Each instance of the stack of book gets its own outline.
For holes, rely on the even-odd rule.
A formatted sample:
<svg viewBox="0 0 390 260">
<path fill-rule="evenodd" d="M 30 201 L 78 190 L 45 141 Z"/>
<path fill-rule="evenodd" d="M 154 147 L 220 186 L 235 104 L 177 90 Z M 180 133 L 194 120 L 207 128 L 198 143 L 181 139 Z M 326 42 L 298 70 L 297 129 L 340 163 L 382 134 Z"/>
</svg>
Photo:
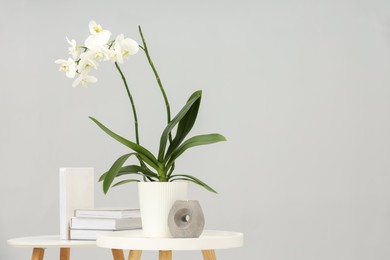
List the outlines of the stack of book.
<svg viewBox="0 0 390 260">
<path fill-rule="evenodd" d="M 75 209 L 75 216 L 71 218 L 70 229 L 70 239 L 75 240 L 96 240 L 97 234 L 100 233 L 110 231 L 124 230 L 141 229 L 142 227 L 140 213 L 140 209 L 123 209 L 101 208 L 95 209 Z"/>
</svg>

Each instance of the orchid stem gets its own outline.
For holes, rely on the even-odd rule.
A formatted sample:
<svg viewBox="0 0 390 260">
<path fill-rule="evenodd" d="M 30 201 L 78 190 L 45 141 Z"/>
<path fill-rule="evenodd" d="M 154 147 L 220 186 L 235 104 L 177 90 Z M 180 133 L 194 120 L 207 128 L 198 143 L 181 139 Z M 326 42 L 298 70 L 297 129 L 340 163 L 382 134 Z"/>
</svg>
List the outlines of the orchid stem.
<svg viewBox="0 0 390 260">
<path fill-rule="evenodd" d="M 142 39 L 143 44 L 144 45 L 139 47 L 145 52 L 145 53 L 149 63 L 153 71 L 155 76 L 161 92 L 163 96 L 165 103 L 167 114 L 167 122 L 168 124 L 171 120 L 171 118 L 170 105 L 168 99 L 162 84 L 161 80 L 150 56 L 145 39 L 142 32 L 141 26 L 138 26 L 140 35 Z M 169 141 L 172 142 L 172 136 L 170 132 L 169 135 Z"/>
<path fill-rule="evenodd" d="M 136 139 L 136 143 L 139 144 L 139 137 L 138 126 L 138 122 L 136 110 L 133 98 L 131 94 L 125 77 L 117 62 L 115 62 L 115 65 L 121 76 L 127 92 L 132 108 L 134 118 L 134 122 Z"/>
</svg>

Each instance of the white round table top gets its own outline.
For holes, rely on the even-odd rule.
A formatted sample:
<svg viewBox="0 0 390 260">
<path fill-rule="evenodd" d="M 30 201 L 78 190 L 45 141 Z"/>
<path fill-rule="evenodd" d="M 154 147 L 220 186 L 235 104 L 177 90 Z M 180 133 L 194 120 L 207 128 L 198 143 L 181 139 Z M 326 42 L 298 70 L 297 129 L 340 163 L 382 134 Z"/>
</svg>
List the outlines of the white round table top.
<svg viewBox="0 0 390 260">
<path fill-rule="evenodd" d="M 243 235 L 242 233 L 227 231 L 222 231 L 204 230 L 202 234 L 199 238 L 147 238 L 143 236 L 142 230 L 132 230 L 128 231 L 120 231 L 98 234 L 96 243 L 98 247 L 109 248 L 135 250 L 198 250 L 219 249 L 223 249 L 239 247 L 243 246 Z"/>
<path fill-rule="evenodd" d="M 35 248 L 64 248 L 87 247 L 96 247 L 96 241 L 78 240 L 61 240 L 58 235 L 53 235 L 51 236 L 38 236 L 26 237 L 10 239 L 8 240 L 8 244 L 16 247 Z"/>
</svg>

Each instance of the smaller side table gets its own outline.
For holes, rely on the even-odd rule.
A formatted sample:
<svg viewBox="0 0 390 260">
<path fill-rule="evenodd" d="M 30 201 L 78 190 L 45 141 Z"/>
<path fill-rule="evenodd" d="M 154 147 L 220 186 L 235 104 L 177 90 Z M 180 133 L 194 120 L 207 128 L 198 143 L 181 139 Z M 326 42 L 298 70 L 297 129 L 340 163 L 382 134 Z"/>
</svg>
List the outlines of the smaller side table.
<svg viewBox="0 0 390 260">
<path fill-rule="evenodd" d="M 198 250 L 202 251 L 204 260 L 216 260 L 215 249 L 224 249 L 240 247 L 243 245 L 243 234 L 238 232 L 205 230 L 199 238 L 147 238 L 143 236 L 142 230 L 133 230 L 129 231 L 119 231 L 115 232 L 98 234 L 96 243 L 98 247 L 108 248 L 112 250 L 114 260 L 124 260 L 123 250 L 130 250 L 128 260 L 140 260 L 141 256 L 143 250 L 159 250 L 159 260 L 172 260 L 172 250 Z"/>
<path fill-rule="evenodd" d="M 16 247 L 25 248 L 33 248 L 32 260 L 43 260 L 44 254 L 44 250 L 47 248 L 60 248 L 60 260 L 70 260 L 70 248 L 91 247 L 96 247 L 96 241 L 67 240 L 63 240 L 59 239 L 59 236 L 36 236 L 34 237 L 29 237 L 17 238 L 8 240 L 8 244 Z"/>
</svg>

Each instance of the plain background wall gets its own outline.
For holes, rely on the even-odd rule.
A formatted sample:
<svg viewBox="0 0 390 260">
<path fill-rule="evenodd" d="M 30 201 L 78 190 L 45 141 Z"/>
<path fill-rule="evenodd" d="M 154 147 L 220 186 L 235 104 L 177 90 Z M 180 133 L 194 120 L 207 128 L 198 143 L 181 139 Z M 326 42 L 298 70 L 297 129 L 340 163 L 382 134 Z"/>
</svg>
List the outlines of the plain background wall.
<svg viewBox="0 0 390 260">
<path fill-rule="evenodd" d="M 150 50 L 167 92 L 175 114 L 194 90 L 203 89 L 203 98 L 198 121 L 192 134 L 219 132 L 227 136 L 228 142 L 194 149 L 184 154 L 177 164 L 177 171 L 196 175 L 219 191 L 217 196 L 193 185 L 190 190 L 190 198 L 200 200 L 206 216 L 206 228 L 241 231 L 245 233 L 245 246 L 240 249 L 218 251 L 219 259 L 326 260 L 390 259 L 390 136 L 390 76 L 390 2 L 386 0 L 256 1 L 97 1 L 1 0 L 0 5 L 0 206 L 0 260 L 29 259 L 32 250 L 12 248 L 5 243 L 8 238 L 58 233 L 58 167 L 95 167 L 96 179 L 127 149 L 103 133 L 86 117 L 91 114 L 121 135 L 134 139 L 132 115 L 123 85 L 113 65 L 106 61 L 94 74 L 100 81 L 87 89 L 71 87 L 72 81 L 59 72 L 54 60 L 67 57 L 66 35 L 82 43 L 88 34 L 88 23 L 92 18 L 116 35 L 122 33 L 138 41 L 137 25 L 142 24 Z M 155 152 L 165 120 L 164 104 L 145 56 L 140 52 L 123 65 L 139 110 L 141 142 Z M 96 184 L 96 205 L 138 207 L 137 186 L 132 184 L 113 189 L 106 196 L 102 193 L 100 184 Z M 110 251 L 102 249 L 79 249 L 72 252 L 73 259 L 111 259 Z M 200 259 L 199 252 L 175 253 L 176 259 Z M 48 259 L 57 259 L 58 251 L 47 250 Z M 157 253 L 145 253 L 145 259 L 155 259 Z"/>
</svg>

